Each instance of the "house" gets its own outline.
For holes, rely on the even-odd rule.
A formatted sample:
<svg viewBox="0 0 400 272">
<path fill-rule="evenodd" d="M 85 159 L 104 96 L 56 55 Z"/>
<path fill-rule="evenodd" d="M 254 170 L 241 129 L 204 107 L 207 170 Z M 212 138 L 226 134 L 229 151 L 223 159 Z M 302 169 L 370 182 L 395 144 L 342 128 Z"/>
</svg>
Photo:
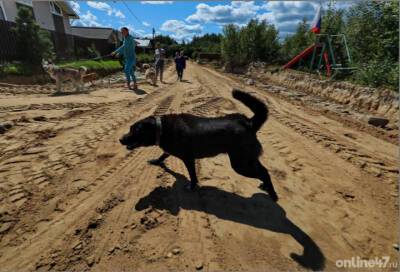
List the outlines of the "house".
<svg viewBox="0 0 400 272">
<path fill-rule="evenodd" d="M 15 26 L 15 22 L 18 12 L 18 8 L 25 7 L 31 10 L 36 21 L 41 28 L 50 32 L 51 36 L 57 56 L 63 58 L 69 56 L 74 47 L 74 40 L 72 34 L 72 30 L 69 19 L 79 19 L 79 17 L 67 1 L 54 1 L 32 0 L 0 0 L 0 36 L 2 37 L 0 40 L 0 61 L 9 60 L 13 60 L 16 58 L 15 45 L 15 35 L 11 32 L 11 28 Z"/>
<path fill-rule="evenodd" d="M 69 20 L 70 19 L 79 19 L 79 17 L 74 11 L 67 1 L 45 1 L 23 0 L 0 0 L 0 20 L 11 22 L 15 22 L 15 18 L 17 17 L 18 9 L 19 7 L 23 6 L 32 10 L 32 13 L 36 21 L 42 29 L 44 29 L 61 33 L 72 34 L 71 26 Z"/>
<path fill-rule="evenodd" d="M 75 45 L 78 55 L 82 55 L 83 52 L 89 53 L 85 50 L 89 47 L 94 48 L 102 55 L 107 55 L 118 47 L 121 43 L 123 39 L 121 32 L 111 28 L 99 27 L 92 27 L 72 26 L 72 33 L 75 39 Z M 147 50 L 151 48 L 151 44 L 149 39 L 135 39 L 137 43 L 138 52 L 147 52 Z"/>
<path fill-rule="evenodd" d="M 121 39 L 121 34 L 117 31 L 111 28 L 101 27 L 92 27 L 72 26 L 72 33 L 74 36 L 75 42 L 76 54 L 80 56 L 86 55 L 90 52 L 86 51 L 89 47 L 97 50 L 101 55 L 105 55 L 110 53 L 117 47 L 119 46 Z"/>
</svg>

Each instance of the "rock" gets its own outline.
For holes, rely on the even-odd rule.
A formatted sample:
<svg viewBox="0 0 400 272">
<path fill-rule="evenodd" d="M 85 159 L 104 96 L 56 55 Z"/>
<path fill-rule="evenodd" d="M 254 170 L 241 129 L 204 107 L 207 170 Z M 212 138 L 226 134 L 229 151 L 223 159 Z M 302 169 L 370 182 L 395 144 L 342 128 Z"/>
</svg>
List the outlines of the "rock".
<svg viewBox="0 0 400 272">
<path fill-rule="evenodd" d="M 120 246 L 118 245 L 114 246 L 113 247 L 109 249 L 109 254 L 112 254 L 115 250 L 120 249 Z"/>
<path fill-rule="evenodd" d="M 386 126 L 389 122 L 389 120 L 385 118 L 377 117 L 369 117 L 368 120 L 368 124 L 378 127 L 381 127 L 382 128 Z"/>
<path fill-rule="evenodd" d="M 80 241 L 78 241 L 73 247 L 74 250 L 78 250 L 82 249 L 83 245 L 82 247 L 82 242 Z"/>
<path fill-rule="evenodd" d="M 8 129 L 4 129 L 6 128 L 2 125 L 0 125 L 0 134 L 4 134 L 7 130 Z"/>
<path fill-rule="evenodd" d="M 349 133 L 344 133 L 344 137 L 345 136 L 352 139 L 356 139 L 356 138 L 353 134 Z"/>
<path fill-rule="evenodd" d="M 195 267 L 197 271 L 198 270 L 202 270 L 203 268 L 203 263 L 202 262 L 198 262 Z"/>
<path fill-rule="evenodd" d="M 174 255 L 170 252 L 169 252 L 166 257 L 169 258 L 170 258 Z"/>
<path fill-rule="evenodd" d="M 173 254 L 176 255 L 177 255 L 181 252 L 179 248 L 174 248 L 172 251 Z"/>
<path fill-rule="evenodd" d="M 6 223 L 1 223 L 0 228 L 0 234 L 6 232 L 12 227 L 13 223 L 11 222 L 4 222 Z"/>
<path fill-rule="evenodd" d="M 90 265 L 90 267 L 94 264 L 95 260 L 94 256 L 90 256 L 86 258 L 86 262 L 89 267 Z"/>
<path fill-rule="evenodd" d="M 254 85 L 255 83 L 253 79 L 248 79 L 246 82 L 247 85 Z"/>
<path fill-rule="evenodd" d="M 7 130 L 11 129 L 13 126 L 14 125 L 10 122 L 6 122 L 1 125 Z"/>
<path fill-rule="evenodd" d="M 398 252 L 399 250 L 399 245 L 395 243 L 394 245 L 393 243 L 393 248 L 397 250 Z"/>
<path fill-rule="evenodd" d="M 34 119 L 32 120 L 37 121 L 45 121 L 48 119 L 44 116 L 37 116 L 32 118 Z"/>
</svg>

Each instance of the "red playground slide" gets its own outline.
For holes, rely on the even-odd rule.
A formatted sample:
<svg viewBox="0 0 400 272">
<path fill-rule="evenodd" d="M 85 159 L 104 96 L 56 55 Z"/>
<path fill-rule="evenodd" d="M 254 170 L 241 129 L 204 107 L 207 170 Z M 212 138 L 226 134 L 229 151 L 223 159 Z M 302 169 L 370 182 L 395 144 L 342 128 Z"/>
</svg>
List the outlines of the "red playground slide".
<svg viewBox="0 0 400 272">
<path fill-rule="evenodd" d="M 286 64 L 283 67 L 283 69 L 287 69 L 292 67 L 292 66 L 298 62 L 303 58 L 307 56 L 312 52 L 315 47 L 315 44 L 302 51 L 299 55 L 298 55 L 291 60 Z"/>
</svg>

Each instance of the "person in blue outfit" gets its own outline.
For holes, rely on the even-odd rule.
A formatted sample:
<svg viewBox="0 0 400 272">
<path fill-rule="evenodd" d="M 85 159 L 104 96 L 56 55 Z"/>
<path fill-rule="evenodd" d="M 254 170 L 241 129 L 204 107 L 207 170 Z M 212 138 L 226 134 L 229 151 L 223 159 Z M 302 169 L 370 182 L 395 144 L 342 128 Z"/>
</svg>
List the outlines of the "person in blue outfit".
<svg viewBox="0 0 400 272">
<path fill-rule="evenodd" d="M 183 73 L 183 72 L 186 67 L 186 58 L 183 51 L 179 52 L 181 53 L 177 52 L 176 55 L 175 60 L 176 68 L 178 76 L 178 80 L 182 81 Z"/>
<path fill-rule="evenodd" d="M 133 90 L 137 90 L 138 87 L 135 75 L 136 61 L 136 55 L 135 51 L 136 43 L 135 39 L 129 33 L 128 28 L 122 26 L 121 31 L 123 38 L 123 44 L 110 55 L 117 56 L 122 55 L 124 59 L 124 70 L 127 82 L 128 88 L 131 89 L 131 79 L 134 83 Z"/>
</svg>

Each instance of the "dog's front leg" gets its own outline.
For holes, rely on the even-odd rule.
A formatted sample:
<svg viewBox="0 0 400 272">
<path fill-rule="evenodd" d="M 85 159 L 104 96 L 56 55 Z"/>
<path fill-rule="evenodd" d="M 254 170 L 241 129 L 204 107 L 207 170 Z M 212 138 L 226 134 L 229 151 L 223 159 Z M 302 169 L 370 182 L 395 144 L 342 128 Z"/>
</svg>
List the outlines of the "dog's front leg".
<svg viewBox="0 0 400 272">
<path fill-rule="evenodd" d="M 148 161 L 149 164 L 156 165 L 161 165 L 164 161 L 164 160 L 170 156 L 169 154 L 165 153 L 164 153 L 157 159 L 153 159 Z"/>
<path fill-rule="evenodd" d="M 189 173 L 190 177 L 190 184 L 188 184 L 185 188 L 192 191 L 195 189 L 198 181 L 197 178 L 195 166 L 195 160 L 193 159 L 186 159 L 185 158 L 184 163 Z"/>
<path fill-rule="evenodd" d="M 58 79 L 56 79 L 56 91 L 57 93 L 61 92 L 61 81 Z"/>
</svg>

